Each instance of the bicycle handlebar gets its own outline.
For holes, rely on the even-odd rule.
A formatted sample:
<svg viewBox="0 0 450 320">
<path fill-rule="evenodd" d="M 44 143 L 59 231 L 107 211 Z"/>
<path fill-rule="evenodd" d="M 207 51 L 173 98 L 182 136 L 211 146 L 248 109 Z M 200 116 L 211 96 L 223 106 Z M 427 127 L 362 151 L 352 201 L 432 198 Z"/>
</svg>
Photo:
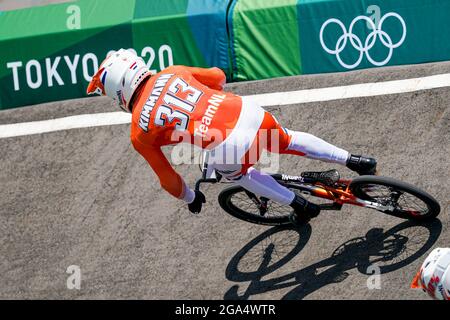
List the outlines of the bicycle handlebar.
<svg viewBox="0 0 450 320">
<path fill-rule="evenodd" d="M 195 191 L 199 191 L 201 183 L 217 183 L 218 181 L 218 179 L 214 178 L 201 178 L 196 181 L 195 187 Z"/>
</svg>

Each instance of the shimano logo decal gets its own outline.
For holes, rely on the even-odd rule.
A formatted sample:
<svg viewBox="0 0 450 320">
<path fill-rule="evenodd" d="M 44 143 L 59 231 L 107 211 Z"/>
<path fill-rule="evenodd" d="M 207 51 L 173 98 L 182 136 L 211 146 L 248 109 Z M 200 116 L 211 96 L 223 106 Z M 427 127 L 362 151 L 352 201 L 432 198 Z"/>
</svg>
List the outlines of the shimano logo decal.
<svg viewBox="0 0 450 320">
<path fill-rule="evenodd" d="M 283 174 L 282 175 L 282 180 L 287 181 L 303 181 L 303 178 L 299 176 L 294 176 Z"/>
</svg>

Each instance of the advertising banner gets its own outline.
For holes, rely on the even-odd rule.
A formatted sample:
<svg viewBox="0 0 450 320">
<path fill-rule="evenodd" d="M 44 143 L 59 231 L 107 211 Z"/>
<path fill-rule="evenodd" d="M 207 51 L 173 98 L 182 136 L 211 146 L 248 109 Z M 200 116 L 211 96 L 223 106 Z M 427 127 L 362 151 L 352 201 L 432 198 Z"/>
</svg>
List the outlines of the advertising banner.
<svg viewBox="0 0 450 320">
<path fill-rule="evenodd" d="M 413 64 L 428 62 L 450 60 L 450 0 L 282 0 L 278 1 L 238 0 L 233 5 L 228 17 L 233 57 L 233 79 L 238 81 L 263 79 L 293 75 L 343 71 L 392 65 Z"/>
<path fill-rule="evenodd" d="M 110 51 L 125 48 L 135 50 L 153 72 L 157 72 L 173 64 L 206 67 L 216 66 L 225 71 L 228 81 L 241 81 L 307 74 L 346 71 L 367 68 L 450 60 L 450 0 L 214 0 L 79 0 L 60 4 L 13 11 L 0 12 L 0 109 L 10 108 L 57 100 L 84 97 L 86 86 L 102 61 Z"/>
<path fill-rule="evenodd" d="M 291 75 L 297 75 L 302 73 L 297 12 L 297 0 L 262 1 L 258 0 L 237 0 L 231 7 L 228 20 L 231 33 L 231 44 L 233 56 L 233 80 L 237 81 L 263 79 Z"/>
<path fill-rule="evenodd" d="M 317 73 L 343 71 L 392 65 L 413 64 L 450 59 L 450 1 L 446 0 L 369 0 L 358 1 L 346 0 L 338 1 L 299 1 L 298 6 L 298 27 L 300 38 L 303 73 Z"/>
<path fill-rule="evenodd" d="M 157 72 L 173 64 L 181 64 L 206 67 L 216 66 L 221 68 L 230 75 L 228 40 L 226 26 L 226 12 L 229 0 L 210 1 L 206 0 L 80 0 L 73 2 L 14 11 L 0 12 L 0 109 L 10 108 L 44 102 L 83 97 L 88 83 L 100 64 L 109 52 L 121 48 L 131 48 L 146 61 L 152 71 Z"/>
</svg>

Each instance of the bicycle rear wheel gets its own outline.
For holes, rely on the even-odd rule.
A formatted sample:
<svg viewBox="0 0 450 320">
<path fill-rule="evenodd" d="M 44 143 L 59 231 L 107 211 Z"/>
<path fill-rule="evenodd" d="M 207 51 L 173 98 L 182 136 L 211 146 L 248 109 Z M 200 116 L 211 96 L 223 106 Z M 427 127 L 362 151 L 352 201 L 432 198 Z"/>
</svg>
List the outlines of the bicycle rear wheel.
<svg viewBox="0 0 450 320">
<path fill-rule="evenodd" d="M 414 186 L 388 177 L 370 176 L 361 176 L 354 179 L 349 186 L 355 196 L 361 199 L 379 203 L 383 205 L 390 205 L 394 207 L 393 211 L 383 210 L 384 213 L 407 219 L 418 221 L 430 220 L 438 215 L 440 211 L 440 205 L 431 195 L 420 189 Z"/>
</svg>

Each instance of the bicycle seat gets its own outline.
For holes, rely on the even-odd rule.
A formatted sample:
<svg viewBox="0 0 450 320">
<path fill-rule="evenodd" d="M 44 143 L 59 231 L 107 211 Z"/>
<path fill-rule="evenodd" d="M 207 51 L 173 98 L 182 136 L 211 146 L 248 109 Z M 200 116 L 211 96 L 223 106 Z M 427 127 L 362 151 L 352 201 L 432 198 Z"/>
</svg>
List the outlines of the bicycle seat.
<svg viewBox="0 0 450 320">
<path fill-rule="evenodd" d="M 335 169 L 334 169 L 326 171 L 318 172 L 309 171 L 301 173 L 301 177 L 305 178 L 306 179 L 311 180 L 311 182 L 319 182 L 330 186 L 334 184 L 339 181 L 340 177 L 339 172 Z"/>
</svg>

